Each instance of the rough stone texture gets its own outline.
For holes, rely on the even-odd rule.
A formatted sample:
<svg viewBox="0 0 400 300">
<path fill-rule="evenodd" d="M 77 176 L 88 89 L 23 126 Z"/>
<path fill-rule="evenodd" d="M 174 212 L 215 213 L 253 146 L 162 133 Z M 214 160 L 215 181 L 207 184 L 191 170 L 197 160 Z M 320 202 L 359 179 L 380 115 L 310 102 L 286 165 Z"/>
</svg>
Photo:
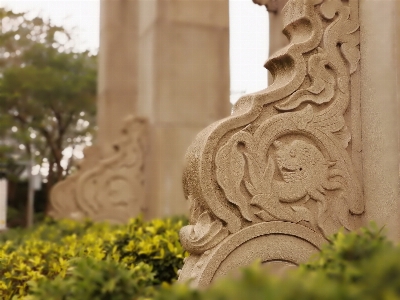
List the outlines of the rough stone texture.
<svg viewBox="0 0 400 300">
<path fill-rule="evenodd" d="M 148 163 L 149 170 L 148 177 L 150 188 L 147 195 L 149 206 L 146 216 L 151 217 L 185 214 L 188 208 L 182 190 L 182 174 L 185 151 L 200 130 L 218 119 L 228 116 L 230 111 L 229 92 L 229 20 L 228 0 L 203 0 L 199 1 L 177 0 L 147 0 L 139 1 L 140 31 L 139 46 L 139 78 L 140 82 L 138 112 L 149 119 L 151 126 L 151 146 Z"/>
<path fill-rule="evenodd" d="M 389 235 L 393 240 L 398 241 L 400 237 L 399 176 L 399 98 L 400 86 L 398 82 L 399 75 L 399 24 L 400 2 L 396 0 L 381 1 L 367 0 L 361 0 L 360 5 L 361 49 L 361 67 L 362 125 L 364 198 L 366 202 L 366 220 L 374 220 L 380 225 L 384 225 Z"/>
<path fill-rule="evenodd" d="M 205 287 L 217 278 L 259 258 L 265 265 L 272 264 L 277 268 L 286 268 L 301 263 L 320 247 L 327 237 L 343 227 L 351 231 L 361 225 L 364 205 L 360 183 L 360 116 L 359 64 L 360 56 L 359 43 L 358 0 L 289 0 L 281 12 L 285 33 L 290 39 L 289 44 L 272 55 L 266 64 L 274 79 L 273 83 L 265 90 L 242 97 L 235 106 L 232 115 L 209 126 L 200 133 L 187 151 L 184 175 L 184 192 L 191 205 L 190 225 L 181 229 L 181 243 L 192 254 L 186 261 L 179 280 L 191 280 L 192 286 Z"/>
</svg>

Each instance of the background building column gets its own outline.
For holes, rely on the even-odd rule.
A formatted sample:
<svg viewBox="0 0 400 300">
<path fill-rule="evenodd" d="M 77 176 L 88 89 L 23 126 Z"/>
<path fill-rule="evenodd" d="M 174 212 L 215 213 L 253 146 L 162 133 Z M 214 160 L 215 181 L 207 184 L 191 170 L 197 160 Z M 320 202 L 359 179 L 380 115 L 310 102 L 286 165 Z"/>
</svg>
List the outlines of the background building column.
<svg viewBox="0 0 400 300">
<path fill-rule="evenodd" d="M 198 132 L 214 121 L 229 115 L 230 111 L 229 92 L 229 0 L 203 0 L 199 1 L 177 0 L 140 0 L 139 53 L 139 80 L 140 84 L 138 109 L 140 114 L 149 118 L 152 133 L 151 152 L 149 156 L 149 193 L 147 199 L 149 206 L 148 217 L 183 214 L 188 214 L 188 209 L 183 194 L 182 179 L 183 163 L 186 150 Z"/>
<path fill-rule="evenodd" d="M 123 126 L 123 121 L 125 117 L 136 113 L 138 94 L 138 13 L 138 0 L 101 0 L 100 11 L 100 38 L 99 61 L 98 90 L 97 119 L 98 128 L 97 139 L 97 143 L 100 147 L 103 155 L 107 155 L 113 152 L 112 145 L 118 137 Z"/>
</svg>

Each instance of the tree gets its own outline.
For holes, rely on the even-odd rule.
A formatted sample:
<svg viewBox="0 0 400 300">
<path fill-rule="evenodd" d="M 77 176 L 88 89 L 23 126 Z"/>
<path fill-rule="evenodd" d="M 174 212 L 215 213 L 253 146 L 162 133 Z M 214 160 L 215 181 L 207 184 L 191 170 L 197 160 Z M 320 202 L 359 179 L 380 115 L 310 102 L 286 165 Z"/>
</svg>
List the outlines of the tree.
<svg viewBox="0 0 400 300">
<path fill-rule="evenodd" d="M 34 158 L 39 164 L 48 168 L 47 185 L 48 189 L 70 172 L 72 159 L 63 167 L 63 151 L 68 147 L 74 147 L 90 140 L 94 126 L 97 69 L 96 56 L 92 55 L 87 51 L 78 53 L 74 51 L 71 35 L 67 30 L 39 17 L 30 18 L 24 13 L 16 13 L 0 8 L 0 140 L 0 144 L 6 147 L 12 147 L 13 154 L 20 159 Z"/>
</svg>

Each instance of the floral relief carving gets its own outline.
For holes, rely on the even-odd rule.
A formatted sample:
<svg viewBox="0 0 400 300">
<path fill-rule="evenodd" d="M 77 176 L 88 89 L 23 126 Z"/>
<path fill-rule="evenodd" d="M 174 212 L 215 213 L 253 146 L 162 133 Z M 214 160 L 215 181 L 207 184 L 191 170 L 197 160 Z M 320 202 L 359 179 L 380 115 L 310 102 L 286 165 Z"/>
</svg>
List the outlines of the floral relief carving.
<svg viewBox="0 0 400 300">
<path fill-rule="evenodd" d="M 101 160 L 96 166 L 82 175 L 77 182 L 77 197 L 81 207 L 87 216 L 97 221 L 109 221 L 119 223 L 126 222 L 130 218 L 135 216 L 142 212 L 144 208 L 145 186 L 145 174 L 144 170 L 145 160 L 145 156 L 148 145 L 148 124 L 146 119 L 139 117 L 130 116 L 125 120 L 120 140 L 114 144 L 114 154 Z"/>
<path fill-rule="evenodd" d="M 191 225 L 182 229 L 181 239 L 185 248 L 192 254 L 180 275 L 180 280 L 195 279 L 196 284 L 211 281 L 214 275 L 205 273 L 207 262 L 213 261 L 213 253 L 223 253 L 225 248 L 257 224 L 270 223 L 285 227 L 281 222 L 295 224 L 289 229 L 298 228 L 314 238 L 297 235 L 299 245 L 307 240 L 310 245 L 318 245 L 314 233 L 324 239 L 343 227 L 351 231 L 359 226 L 364 207 L 360 185 L 353 167 L 350 148 L 352 136 L 344 116 L 351 102 L 351 89 L 352 75 L 357 71 L 360 58 L 358 20 L 351 15 L 358 6 L 357 0 L 289 0 L 281 11 L 284 26 L 283 30 L 290 41 L 289 45 L 272 55 L 266 64 L 274 78 L 273 84 L 263 91 L 242 97 L 235 106 L 231 117 L 212 124 L 201 132 L 187 152 L 184 179 L 185 193 L 198 211 L 197 217 L 191 216 Z M 206 243 L 188 243 L 189 239 L 207 241 Z M 196 277 L 191 276 L 193 266 L 197 266 Z M 229 255 L 220 264 L 228 264 Z M 262 238 L 258 234 L 253 238 Z"/>
<path fill-rule="evenodd" d="M 105 157 L 101 157 L 99 146 L 91 146 L 84 150 L 85 158 L 79 166 L 77 172 L 59 183 L 52 189 L 51 194 L 52 211 L 51 216 L 58 219 L 65 218 L 81 219 L 87 217 L 97 221 L 109 221 L 118 223 L 125 222 L 130 218 L 139 215 L 144 209 L 145 185 L 145 156 L 148 146 L 148 124 L 146 119 L 140 117 L 130 116 L 125 119 L 119 140 L 113 145 L 114 153 Z"/>
</svg>

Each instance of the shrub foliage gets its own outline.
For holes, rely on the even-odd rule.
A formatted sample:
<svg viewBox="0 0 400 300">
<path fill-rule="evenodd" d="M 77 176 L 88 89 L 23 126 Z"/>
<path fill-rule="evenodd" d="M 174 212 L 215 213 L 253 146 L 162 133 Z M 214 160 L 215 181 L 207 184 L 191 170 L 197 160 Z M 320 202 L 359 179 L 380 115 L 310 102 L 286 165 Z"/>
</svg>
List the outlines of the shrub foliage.
<svg viewBox="0 0 400 300">
<path fill-rule="evenodd" d="M 270 275 L 257 264 L 242 271 L 242 276 L 238 279 L 226 279 L 218 282 L 209 289 L 201 292 L 191 289 L 184 285 L 175 285 L 165 289 L 157 295 L 156 300 L 243 300 L 247 299 L 258 300 L 272 299 L 277 300 L 334 300 L 353 300 L 400 299 L 400 247 L 394 245 L 386 239 L 379 228 L 372 224 L 367 228 L 363 228 L 356 232 L 347 233 L 339 232 L 333 236 L 330 243 L 325 245 L 320 253 L 283 278 L 277 278 Z"/>
<path fill-rule="evenodd" d="M 49 221 L 29 231 L 12 230 L 0 236 L 0 299 L 18 299 L 32 293 L 41 299 L 52 299 L 49 295 L 59 295 L 53 299 L 106 299 L 110 293 L 114 295 L 111 299 L 131 299 L 123 293 L 130 293 L 131 296 L 144 293 L 143 286 L 158 285 L 162 282 L 172 282 L 177 276 L 177 271 L 183 265 L 184 252 L 179 242 L 178 234 L 179 230 L 183 225 L 182 221 L 160 220 L 145 222 L 140 217 L 132 220 L 126 225 L 117 226 L 104 223 L 95 224 L 89 221 L 81 223 L 67 220 L 57 222 Z M 131 287 L 126 288 L 130 281 Z"/>
<path fill-rule="evenodd" d="M 171 284 L 177 276 L 177 271 L 182 265 L 185 254 L 178 240 L 178 232 L 182 225 L 182 220 L 154 220 L 148 223 L 137 217 L 126 226 L 116 226 L 105 224 L 94 224 L 88 221 L 81 223 L 70 221 L 48 222 L 29 231 L 11 231 L 0 236 L 0 299 L 51 300 L 133 300 L 137 299 L 170 300 L 251 300 L 272 299 L 285 300 L 342 299 L 347 300 L 400 299 L 400 247 L 394 245 L 385 238 L 380 229 L 373 225 L 351 233 L 339 232 L 323 247 L 322 251 L 307 263 L 281 278 L 274 277 L 257 264 L 244 270 L 239 278 L 227 278 L 213 284 L 209 289 L 200 291 L 183 284 Z"/>
</svg>

